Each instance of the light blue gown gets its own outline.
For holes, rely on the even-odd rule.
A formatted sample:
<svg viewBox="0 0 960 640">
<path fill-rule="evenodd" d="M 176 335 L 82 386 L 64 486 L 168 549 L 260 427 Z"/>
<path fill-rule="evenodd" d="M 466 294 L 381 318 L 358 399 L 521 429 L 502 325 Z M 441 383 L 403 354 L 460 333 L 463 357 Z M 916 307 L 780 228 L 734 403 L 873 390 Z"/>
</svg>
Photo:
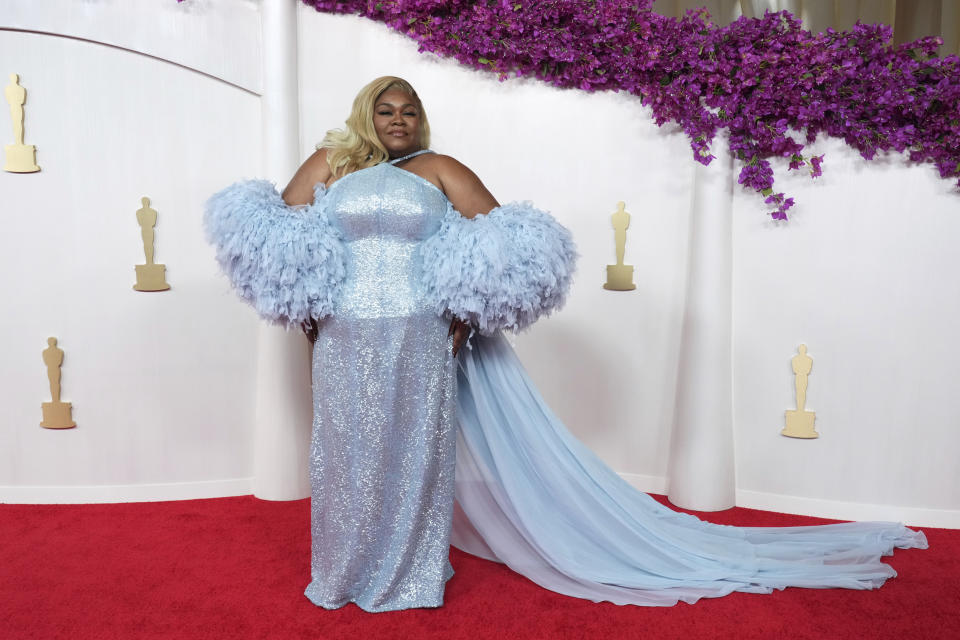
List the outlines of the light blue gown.
<svg viewBox="0 0 960 640">
<path fill-rule="evenodd" d="M 313 355 L 314 424 L 310 455 L 312 494 L 312 580 L 305 593 L 315 604 L 333 609 L 352 601 L 369 612 L 442 605 L 445 581 L 454 573 L 448 559 L 454 496 L 456 378 L 449 324 L 431 308 L 421 284 L 420 242 L 437 232 L 448 201 L 433 184 L 388 162 L 343 176 L 327 190 L 319 189 L 331 224 L 339 231 L 346 249 L 346 277 L 333 316 L 321 321 Z"/>
<path fill-rule="evenodd" d="M 313 381 L 315 412 L 310 458 L 312 490 L 312 579 L 305 594 L 320 607 L 337 608 L 351 601 L 370 612 L 442 605 L 445 582 L 454 574 L 447 558 L 450 542 L 469 553 L 501 562 L 548 589 L 584 599 L 650 606 L 670 605 L 740 591 L 762 593 L 787 587 L 874 589 L 897 573 L 879 559 L 896 548 L 927 547 L 925 536 L 896 523 L 872 522 L 785 528 L 747 528 L 716 525 L 671 510 L 631 487 L 568 432 L 546 405 L 496 326 L 523 326 L 563 302 L 576 254 L 567 231 L 527 203 L 510 204 L 472 221 L 460 217 L 440 190 L 419 176 L 387 163 L 345 175 L 327 190 L 318 184 L 315 203 L 304 210 L 290 209 L 266 181 L 239 182 L 210 198 L 205 221 L 220 262 L 240 294 L 268 319 L 296 324 L 306 317 L 323 317 L 314 350 Z M 453 360 L 444 308 L 470 318 L 490 336 L 479 336 Z"/>
</svg>

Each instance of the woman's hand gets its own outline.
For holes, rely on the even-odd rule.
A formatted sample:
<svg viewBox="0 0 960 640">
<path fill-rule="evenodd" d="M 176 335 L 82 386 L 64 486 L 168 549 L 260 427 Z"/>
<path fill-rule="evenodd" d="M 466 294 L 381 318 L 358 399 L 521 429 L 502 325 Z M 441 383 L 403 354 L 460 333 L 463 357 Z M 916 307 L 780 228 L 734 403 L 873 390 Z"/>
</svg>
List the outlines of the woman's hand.
<svg viewBox="0 0 960 640">
<path fill-rule="evenodd" d="M 470 336 L 471 328 L 469 324 L 460 320 L 461 319 L 454 318 L 451 322 L 448 332 L 448 337 L 452 335 L 453 337 L 453 354 L 455 358 L 460 349 Z"/>
<path fill-rule="evenodd" d="M 308 339 L 311 343 L 315 343 L 318 333 L 318 325 L 316 319 L 311 318 L 307 321 L 302 321 L 301 326 Z"/>
</svg>

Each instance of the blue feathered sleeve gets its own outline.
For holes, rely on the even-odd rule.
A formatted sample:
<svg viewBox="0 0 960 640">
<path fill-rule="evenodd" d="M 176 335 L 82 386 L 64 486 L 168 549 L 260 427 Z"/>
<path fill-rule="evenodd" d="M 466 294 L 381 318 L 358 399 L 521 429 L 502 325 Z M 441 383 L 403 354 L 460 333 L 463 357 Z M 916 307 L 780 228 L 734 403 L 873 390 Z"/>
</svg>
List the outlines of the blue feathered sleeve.
<svg viewBox="0 0 960 640">
<path fill-rule="evenodd" d="M 563 304 L 573 275 L 577 253 L 570 232 L 547 213 L 536 208 L 528 202 L 512 202 L 496 208 L 486 214 L 467 219 L 450 206 L 438 231 L 421 245 L 424 268 L 424 285 L 431 302 L 439 313 L 451 314 L 477 327 L 480 333 L 489 335 L 500 329 L 522 329 Z"/>
<path fill-rule="evenodd" d="M 313 205 L 293 207 L 286 204 L 272 183 L 265 180 L 248 180 L 235 183 L 215 194 L 205 204 L 204 223 L 207 239 L 215 246 L 217 261 L 240 296 L 252 304 L 260 315 L 271 322 L 292 326 L 311 318 L 319 319 L 331 314 L 346 273 L 344 249 L 340 235 L 330 223 L 325 210 L 325 190 L 322 184 L 316 185 Z"/>
</svg>

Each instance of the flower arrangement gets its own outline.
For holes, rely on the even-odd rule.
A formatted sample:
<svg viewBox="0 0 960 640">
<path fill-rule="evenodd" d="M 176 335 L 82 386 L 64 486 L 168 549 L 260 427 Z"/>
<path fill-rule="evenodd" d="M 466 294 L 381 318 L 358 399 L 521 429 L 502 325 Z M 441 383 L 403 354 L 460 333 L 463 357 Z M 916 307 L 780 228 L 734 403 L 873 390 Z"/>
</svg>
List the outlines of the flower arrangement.
<svg viewBox="0 0 960 640">
<path fill-rule="evenodd" d="M 908 152 L 910 161 L 933 163 L 943 178 L 960 178 L 960 57 L 934 55 L 941 39 L 929 37 L 894 47 L 890 26 L 858 24 L 850 31 L 811 34 L 790 12 L 767 12 L 763 18 L 741 18 L 724 27 L 714 25 L 705 9 L 691 11 L 678 20 L 651 12 L 652 0 L 381 0 L 302 0 L 319 11 L 354 14 L 380 21 L 418 41 L 420 49 L 498 74 L 501 80 L 514 76 L 532 76 L 558 87 L 573 87 L 588 91 L 628 91 L 649 106 L 657 124 L 676 122 L 689 137 L 694 159 L 707 166 L 714 157 L 709 147 L 719 129 L 728 130 L 730 151 L 740 166 L 739 183 L 762 194 L 774 219 L 784 219 L 795 200 L 775 191 L 771 158 L 787 158 L 790 171 L 807 167 L 812 177 L 820 176 L 823 156 L 806 155 L 804 149 L 822 133 L 843 139 L 869 161 L 879 152 Z"/>
</svg>

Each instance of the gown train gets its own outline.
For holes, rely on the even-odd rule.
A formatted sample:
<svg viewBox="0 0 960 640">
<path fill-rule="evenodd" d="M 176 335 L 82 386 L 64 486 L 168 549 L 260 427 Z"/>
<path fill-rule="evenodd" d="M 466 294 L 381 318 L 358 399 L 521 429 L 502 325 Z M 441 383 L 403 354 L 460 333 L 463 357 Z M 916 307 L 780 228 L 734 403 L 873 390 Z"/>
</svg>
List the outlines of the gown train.
<svg viewBox="0 0 960 640">
<path fill-rule="evenodd" d="M 620 604 L 666 606 L 739 591 L 765 593 L 787 587 L 872 589 L 897 573 L 879 559 L 895 548 L 927 548 L 924 534 L 890 522 L 859 522 L 797 527 L 737 527 L 707 523 L 693 516 L 672 511 L 628 484 L 566 430 L 546 405 L 502 334 L 489 337 L 477 336 L 472 349 L 463 349 L 458 376 L 458 435 L 456 455 L 456 500 L 452 544 L 469 553 L 503 563 L 545 588 L 571 596 Z"/>
</svg>

